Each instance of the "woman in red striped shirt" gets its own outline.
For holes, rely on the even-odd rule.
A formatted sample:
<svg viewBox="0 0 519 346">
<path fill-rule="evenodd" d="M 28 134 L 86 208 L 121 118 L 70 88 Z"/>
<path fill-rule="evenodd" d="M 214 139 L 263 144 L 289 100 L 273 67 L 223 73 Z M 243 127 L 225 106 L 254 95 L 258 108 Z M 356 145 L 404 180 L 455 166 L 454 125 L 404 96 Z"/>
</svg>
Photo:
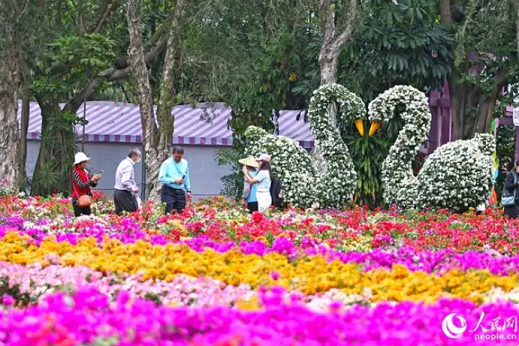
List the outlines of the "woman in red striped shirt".
<svg viewBox="0 0 519 346">
<path fill-rule="evenodd" d="M 85 167 L 90 160 L 84 153 L 80 152 L 75 155 L 75 161 L 73 166 L 72 179 L 73 190 L 72 199 L 72 203 L 74 210 L 74 214 L 77 218 L 82 215 L 90 215 L 91 213 L 90 203 L 92 194 L 91 191 L 91 187 L 97 186 L 98 182 L 101 178 L 101 174 L 97 174 L 91 177 Z M 89 198 L 84 198 L 80 201 L 81 196 L 88 196 Z"/>
</svg>

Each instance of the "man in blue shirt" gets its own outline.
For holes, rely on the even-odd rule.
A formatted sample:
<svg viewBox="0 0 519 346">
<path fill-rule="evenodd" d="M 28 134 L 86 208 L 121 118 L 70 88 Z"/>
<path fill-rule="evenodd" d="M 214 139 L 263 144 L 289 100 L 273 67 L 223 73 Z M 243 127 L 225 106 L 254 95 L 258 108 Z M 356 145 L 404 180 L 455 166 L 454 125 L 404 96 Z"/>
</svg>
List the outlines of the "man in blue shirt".
<svg viewBox="0 0 519 346">
<path fill-rule="evenodd" d="M 159 175 L 159 181 L 163 184 L 161 192 L 161 201 L 167 205 L 165 211 L 168 215 L 174 208 L 179 214 L 185 209 L 186 203 L 186 192 L 190 197 L 191 191 L 188 163 L 183 157 L 184 153 L 184 149 L 180 147 L 173 147 L 172 157 L 168 159 L 162 164 Z"/>
</svg>

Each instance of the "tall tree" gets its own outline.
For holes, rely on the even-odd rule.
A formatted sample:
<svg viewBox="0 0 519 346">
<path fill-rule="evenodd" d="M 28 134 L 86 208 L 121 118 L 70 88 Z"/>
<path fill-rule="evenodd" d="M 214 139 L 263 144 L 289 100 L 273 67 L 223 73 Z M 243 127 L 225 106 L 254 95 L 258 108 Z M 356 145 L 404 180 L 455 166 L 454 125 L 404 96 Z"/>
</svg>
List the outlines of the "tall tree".
<svg viewBox="0 0 519 346">
<path fill-rule="evenodd" d="M 42 123 L 40 148 L 33 175 L 31 190 L 33 194 L 43 195 L 70 190 L 70 174 L 77 138 L 75 127 L 82 124 L 82 119 L 75 116 L 82 104 L 93 96 L 95 89 L 83 88 L 100 72 L 109 67 L 115 56 L 114 45 L 114 36 L 105 31 L 120 3 L 120 0 L 79 2 L 52 0 L 38 4 L 45 16 L 41 24 L 41 31 L 46 34 L 44 47 L 35 59 L 28 59 L 26 63 L 33 76 L 31 91 L 41 109 Z"/>
<path fill-rule="evenodd" d="M 517 32 L 516 25 L 517 9 L 514 0 L 441 0 L 439 4 L 441 21 L 457 36 L 454 51 L 454 62 L 448 78 L 454 138 L 470 138 L 477 132 L 488 132 L 496 107 L 498 99 L 502 97 L 502 91 L 508 85 L 516 83 L 518 78 L 517 41 Z M 487 31 L 492 27 L 492 35 Z"/>
<path fill-rule="evenodd" d="M 218 162 L 225 165 L 237 163 L 234 157 L 242 155 L 244 142 L 243 134 L 248 126 L 253 124 L 273 132 L 277 110 L 286 109 L 301 109 L 303 97 L 290 92 L 297 78 L 304 78 L 305 66 L 308 62 L 308 34 L 315 31 L 314 25 L 309 23 L 309 13 L 317 11 L 316 0 L 289 0 L 244 2 L 240 0 L 215 0 L 208 6 L 207 1 L 191 2 L 186 18 L 194 18 L 186 28 L 186 35 L 181 56 L 182 62 L 182 72 L 179 76 L 177 94 L 179 102 L 223 102 L 234 110 L 230 122 L 233 132 L 233 151 L 231 156 L 228 152 L 220 154 Z M 228 193 L 236 194 L 236 186 L 242 185 L 241 167 L 236 167 L 234 173 L 225 177 L 224 184 Z M 210 122 L 212 118 L 219 116 L 218 112 L 208 112 L 206 120 Z"/>
<path fill-rule="evenodd" d="M 118 19 L 124 19 L 120 0 L 112 0 L 106 1 L 92 0 L 87 3 L 69 8 L 70 2 L 55 0 L 46 2 L 43 7 L 46 15 L 43 25 L 48 35 L 49 46 L 30 67 L 34 75 L 32 86 L 32 93 L 38 102 L 42 112 L 42 141 L 32 180 L 32 193 L 42 195 L 57 192 L 68 191 L 70 183 L 69 174 L 77 140 L 76 127 L 82 124 L 82 117 L 75 117 L 83 102 L 95 99 L 96 94 L 107 95 L 100 93 L 107 89 L 115 89 L 107 84 L 125 79 L 130 75 L 129 61 L 125 52 L 127 48 L 127 30 Z M 149 35 L 145 47 L 145 62 L 152 65 L 156 63 L 160 56 L 165 50 L 167 43 L 164 25 L 157 27 L 153 35 Z M 62 13 L 60 18 L 55 11 Z M 56 18 L 55 22 L 49 19 Z"/>
<path fill-rule="evenodd" d="M 26 0 L 22 1 L 12 0 L 0 0 L 0 121 L 2 125 L 0 132 L 0 156 L 2 160 L 0 164 L 0 177 L 8 179 L 12 188 L 17 190 L 24 178 L 25 163 L 19 163 L 20 143 L 23 144 L 26 140 L 25 136 L 20 142 L 19 128 L 17 118 L 17 108 L 18 90 L 22 80 L 24 87 L 24 95 L 27 95 L 30 77 L 24 62 L 31 51 L 36 50 L 40 43 L 41 35 L 37 24 L 43 17 L 37 0 Z M 25 134 L 22 127 L 22 136 Z"/>
<path fill-rule="evenodd" d="M 158 127 L 155 119 L 153 105 L 153 95 L 144 51 L 143 28 L 141 21 L 141 0 L 128 0 L 127 5 L 127 18 L 130 37 L 129 53 L 131 70 L 137 82 L 137 91 L 140 107 L 146 170 L 147 179 L 146 183 L 150 199 L 159 201 L 159 189 L 158 176 L 161 163 L 167 158 L 170 149 L 174 128 L 174 119 L 172 115 L 172 109 L 174 105 L 175 65 L 178 42 L 183 26 L 183 16 L 188 0 L 177 0 L 171 21 L 166 29 L 167 43 L 161 83 L 157 115 Z"/>
</svg>

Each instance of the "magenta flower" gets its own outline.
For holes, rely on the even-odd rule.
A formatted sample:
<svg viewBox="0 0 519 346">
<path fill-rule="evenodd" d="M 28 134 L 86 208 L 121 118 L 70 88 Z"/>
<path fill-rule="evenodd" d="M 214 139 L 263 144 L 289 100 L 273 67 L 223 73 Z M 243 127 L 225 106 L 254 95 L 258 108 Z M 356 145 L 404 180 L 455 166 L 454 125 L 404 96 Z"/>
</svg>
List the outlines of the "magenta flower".
<svg viewBox="0 0 519 346">
<path fill-rule="evenodd" d="M 2 297 L 2 304 L 6 306 L 11 306 L 15 303 L 15 299 L 11 296 L 7 294 L 4 294 Z"/>
</svg>

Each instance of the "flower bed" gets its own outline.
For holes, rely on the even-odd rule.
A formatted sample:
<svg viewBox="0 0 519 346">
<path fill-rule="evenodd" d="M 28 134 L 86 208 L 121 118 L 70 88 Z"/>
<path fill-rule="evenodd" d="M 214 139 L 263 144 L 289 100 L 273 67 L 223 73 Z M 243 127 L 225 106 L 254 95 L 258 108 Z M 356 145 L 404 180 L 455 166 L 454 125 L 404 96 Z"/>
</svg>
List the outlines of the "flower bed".
<svg viewBox="0 0 519 346">
<path fill-rule="evenodd" d="M 203 201 L 186 209 L 183 215 L 164 217 L 153 205 L 147 204 L 141 212 L 121 217 L 110 214 L 110 202 L 98 197 L 94 204 L 95 216 L 72 219 L 69 200 L 56 197 L 48 199 L 8 196 L 0 198 L 0 295 L 1 299 L 0 345 L 285 345 L 460 345 L 485 344 L 484 337 L 494 338 L 495 344 L 512 345 L 512 322 L 503 322 L 519 313 L 519 223 L 504 219 L 499 210 L 488 210 L 482 215 L 420 212 L 370 211 L 360 208 L 343 211 L 294 209 L 249 217 L 241 206 L 221 198 Z M 479 326 L 479 333 L 467 330 L 450 339 L 443 330 L 445 316 L 458 313 L 453 321 L 456 334 L 462 326 L 456 318 L 462 316 L 469 329 Z M 478 325 L 482 310 L 486 315 Z"/>
<path fill-rule="evenodd" d="M 95 288 L 81 290 L 71 297 L 60 294 L 47 297 L 42 304 L 22 310 L 12 310 L 4 314 L 0 326 L 0 334 L 5 342 L 14 345 L 52 344 L 57 345 L 276 345 L 457 345 L 482 345 L 481 341 L 466 338 L 454 340 L 448 339 L 437 326 L 442 325 L 442 316 L 455 312 L 462 313 L 472 310 L 473 316 L 467 316 L 468 325 L 476 325 L 479 314 L 483 312 L 490 318 L 519 313 L 519 309 L 510 304 L 493 304 L 478 308 L 464 301 L 444 301 L 432 306 L 409 303 L 393 305 L 385 303 L 373 308 L 358 305 L 351 309 L 344 310 L 336 303 L 328 314 L 314 312 L 299 304 L 296 297 L 287 303 L 277 290 L 264 294 L 262 308 L 256 311 L 245 311 L 223 307 L 208 309 L 195 309 L 158 307 L 151 302 L 138 299 L 131 301 L 129 294 L 121 293 L 113 303 Z M 493 335 L 507 337 L 511 335 L 506 330 L 500 330 Z M 510 340 L 496 340 L 494 344 L 511 345 Z"/>
</svg>

